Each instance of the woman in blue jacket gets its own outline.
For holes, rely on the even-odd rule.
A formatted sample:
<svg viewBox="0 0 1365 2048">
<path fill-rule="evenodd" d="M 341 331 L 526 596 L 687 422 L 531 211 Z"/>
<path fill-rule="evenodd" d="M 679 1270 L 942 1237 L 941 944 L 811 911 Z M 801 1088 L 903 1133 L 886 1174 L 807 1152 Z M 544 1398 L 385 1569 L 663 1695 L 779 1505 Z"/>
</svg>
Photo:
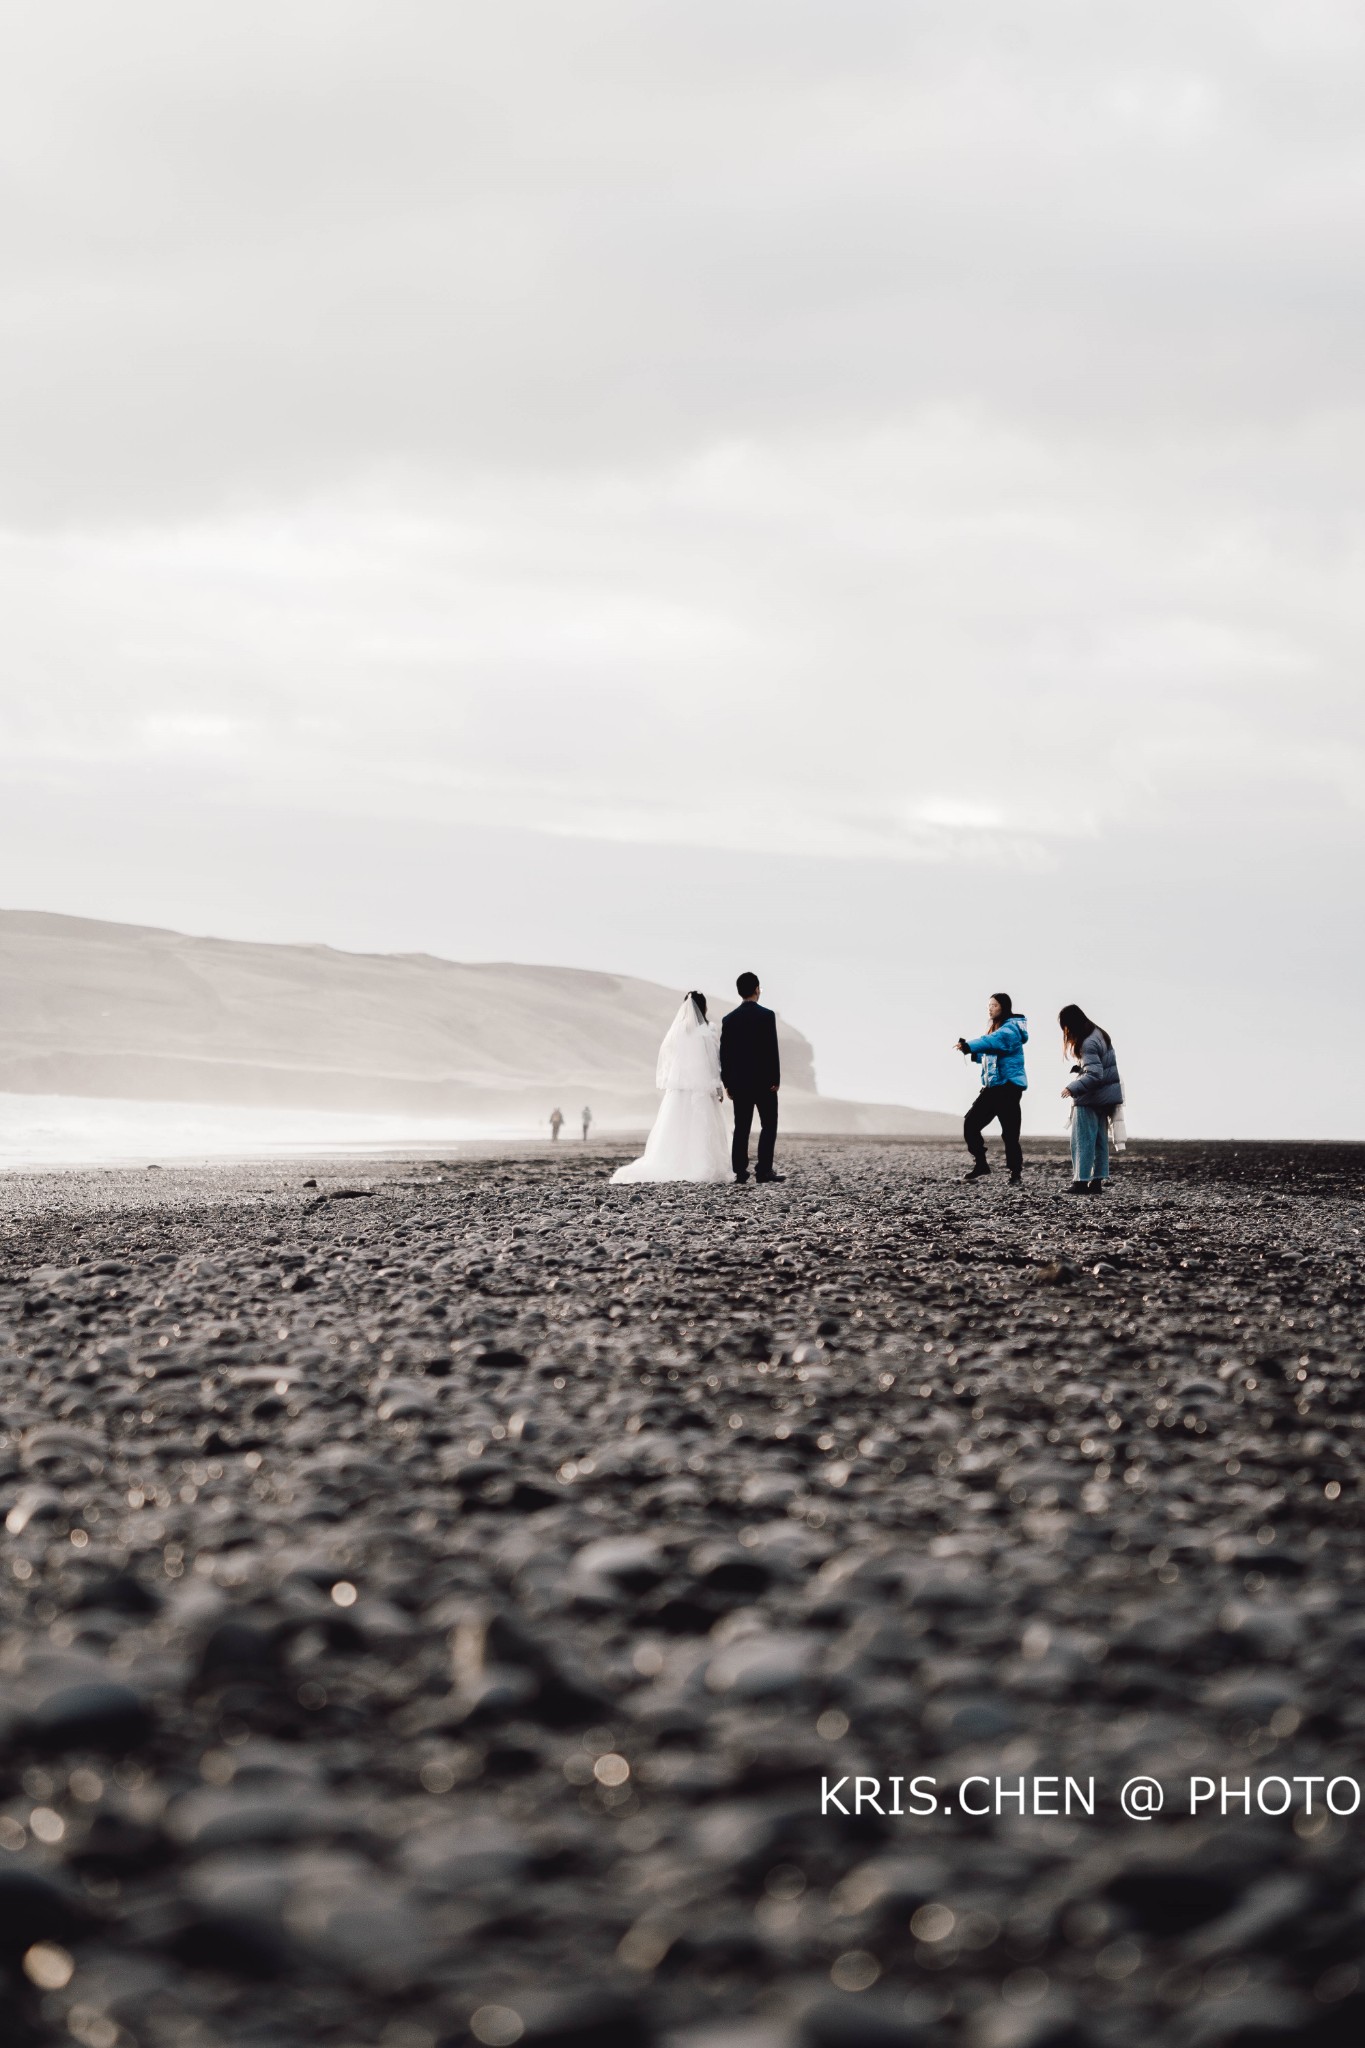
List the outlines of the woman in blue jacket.
<svg viewBox="0 0 1365 2048">
<path fill-rule="evenodd" d="M 1073 1102 L 1071 1144 L 1073 1178 L 1069 1194 L 1102 1194 L 1109 1174 L 1109 1119 L 1124 1097 L 1110 1034 L 1092 1021 L 1078 1005 L 1069 1004 L 1058 1014 L 1065 1051 L 1073 1061 L 1073 1078 L 1061 1092 Z"/>
<path fill-rule="evenodd" d="M 995 993 L 989 1000 L 990 1032 L 974 1039 L 959 1038 L 956 1047 L 981 1067 L 982 1090 L 964 1119 L 964 1138 L 975 1163 L 964 1178 L 972 1183 L 990 1172 L 986 1157 L 984 1131 L 992 1121 L 999 1120 L 1011 1185 L 1021 1184 L 1023 1160 L 1020 1139 L 1022 1095 L 1027 1086 L 1023 1048 L 1028 1039 L 1025 1016 L 1014 1012 L 1009 994 Z"/>
</svg>

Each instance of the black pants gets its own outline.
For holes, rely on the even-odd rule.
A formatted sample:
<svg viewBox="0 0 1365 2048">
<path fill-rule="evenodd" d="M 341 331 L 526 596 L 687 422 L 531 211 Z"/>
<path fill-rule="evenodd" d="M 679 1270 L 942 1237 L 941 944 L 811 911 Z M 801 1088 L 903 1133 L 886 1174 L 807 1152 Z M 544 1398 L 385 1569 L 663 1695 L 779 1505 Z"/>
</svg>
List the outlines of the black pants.
<svg viewBox="0 0 1365 2048">
<path fill-rule="evenodd" d="M 998 1118 L 1002 1134 L 1007 1164 L 1011 1173 L 1022 1172 L 1023 1161 L 1020 1138 L 1022 1089 L 1017 1083 L 1000 1083 L 982 1089 L 964 1119 L 964 1139 L 975 1161 L 980 1165 L 987 1163 L 983 1132 L 988 1125 Z"/>
<path fill-rule="evenodd" d="M 756 1108 L 760 1122 L 760 1136 L 757 1151 L 756 1176 L 760 1181 L 772 1175 L 778 1120 L 778 1093 L 770 1088 L 754 1096 L 733 1095 L 734 1129 L 732 1164 L 737 1179 L 747 1180 L 749 1176 L 749 1142 L 753 1116 Z"/>
</svg>

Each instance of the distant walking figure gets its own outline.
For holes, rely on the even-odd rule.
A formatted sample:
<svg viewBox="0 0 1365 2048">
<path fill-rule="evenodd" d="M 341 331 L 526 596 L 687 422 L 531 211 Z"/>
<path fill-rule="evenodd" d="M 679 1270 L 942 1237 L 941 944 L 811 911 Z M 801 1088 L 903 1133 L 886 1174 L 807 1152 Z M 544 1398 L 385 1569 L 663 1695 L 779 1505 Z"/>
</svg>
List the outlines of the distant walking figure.
<svg viewBox="0 0 1365 2048">
<path fill-rule="evenodd" d="M 552 1134 L 552 1140 L 558 1140 L 561 1128 L 565 1120 L 560 1109 L 556 1107 L 552 1112 L 549 1120 Z"/>
<path fill-rule="evenodd" d="M 999 1120 L 1011 1185 L 1021 1184 L 1023 1161 L 1020 1139 L 1022 1095 L 1027 1087 L 1023 1048 L 1029 1038 L 1024 1014 L 1014 1012 L 1010 996 L 1003 992 L 992 995 L 988 1007 L 991 1030 L 974 1039 L 959 1038 L 957 1048 L 981 1066 L 982 1088 L 964 1120 L 964 1139 L 975 1163 L 965 1177 L 969 1183 L 986 1176 L 990 1170 L 986 1157 L 984 1130 L 992 1121 Z"/>
<path fill-rule="evenodd" d="M 761 990 L 758 976 L 748 971 L 737 977 L 736 987 L 742 1002 L 722 1019 L 720 1043 L 721 1079 L 734 1104 L 733 1170 L 736 1181 L 743 1184 L 749 1180 L 749 1141 L 755 1109 L 759 1115 L 760 1129 L 755 1178 L 764 1184 L 778 1181 L 773 1165 L 778 1123 L 778 1095 L 780 1087 L 780 1063 L 775 1014 L 758 1003 Z"/>
<path fill-rule="evenodd" d="M 1065 1052 L 1075 1063 L 1072 1067 L 1073 1078 L 1061 1092 L 1072 1101 L 1071 1150 L 1073 1179 L 1067 1193 L 1102 1195 L 1109 1175 L 1109 1121 L 1123 1101 L 1123 1091 L 1110 1035 L 1075 1004 L 1069 1004 L 1058 1014 Z"/>
<path fill-rule="evenodd" d="M 660 1048 L 655 1084 L 665 1092 L 642 1156 L 611 1175 L 612 1183 L 725 1182 L 730 1178 L 723 1112 L 721 1106 L 720 1063 L 716 1034 L 708 1022 L 706 997 L 696 990 L 686 996 Z"/>
<path fill-rule="evenodd" d="M 582 1130 L 583 1141 L 587 1142 L 592 1121 L 592 1114 L 590 1106 L 585 1106 L 581 1112 Z"/>
</svg>

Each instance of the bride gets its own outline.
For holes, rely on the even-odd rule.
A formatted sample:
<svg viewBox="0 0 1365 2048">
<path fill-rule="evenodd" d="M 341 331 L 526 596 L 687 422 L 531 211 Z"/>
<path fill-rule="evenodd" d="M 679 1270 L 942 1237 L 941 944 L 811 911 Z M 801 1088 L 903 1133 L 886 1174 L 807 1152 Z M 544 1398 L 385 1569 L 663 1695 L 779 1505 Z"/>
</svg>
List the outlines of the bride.
<svg viewBox="0 0 1365 2048">
<path fill-rule="evenodd" d="M 705 996 L 695 990 L 686 996 L 660 1048 L 655 1085 L 665 1092 L 642 1157 L 617 1170 L 611 1177 L 613 1183 L 664 1182 L 730 1182 L 734 1177 L 723 1111 L 718 1042 L 714 1029 L 708 1024 Z"/>
</svg>

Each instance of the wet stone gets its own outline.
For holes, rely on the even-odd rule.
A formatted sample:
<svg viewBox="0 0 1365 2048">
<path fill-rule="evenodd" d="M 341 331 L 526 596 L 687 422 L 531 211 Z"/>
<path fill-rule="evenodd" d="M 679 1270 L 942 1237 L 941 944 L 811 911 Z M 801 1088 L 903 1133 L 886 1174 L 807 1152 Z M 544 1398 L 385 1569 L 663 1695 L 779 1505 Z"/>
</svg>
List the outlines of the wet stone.
<svg viewBox="0 0 1365 2048">
<path fill-rule="evenodd" d="M 530 1844 L 506 1823 L 491 1817 L 472 1817 L 469 1821 L 437 1823 L 410 1836 L 401 1850 L 401 1865 L 417 1885 L 436 1892 L 476 1890 L 520 1878 L 534 1858 Z"/>
<path fill-rule="evenodd" d="M 933 2025 L 916 2016 L 914 2004 L 903 1999 L 889 1998 L 871 1992 L 858 1996 L 848 1995 L 819 1999 L 801 2017 L 798 2038 L 802 2048 L 933 2048 L 940 2037 Z"/>
<path fill-rule="evenodd" d="M 295 1947 L 286 1930 L 274 1920 L 227 1908 L 188 1909 L 162 1938 L 161 1946 L 166 1954 L 192 1971 L 206 1970 L 261 1983 L 271 1983 L 290 1974 L 298 1965 Z"/>
<path fill-rule="evenodd" d="M 94 1917 L 79 1893 L 45 1873 L 7 1860 L 0 1864 L 0 1956 L 12 1962 L 37 1942 L 65 1943 L 89 1933 Z"/>
<path fill-rule="evenodd" d="M 53 1687 L 29 1712 L 23 1724 L 23 1740 L 41 1754 L 57 1754 L 72 1750 L 89 1750 L 120 1754 L 135 1750 L 149 1741 L 157 1724 L 153 1708 L 132 1687 L 113 1680 L 94 1680 Z"/>
<path fill-rule="evenodd" d="M 535 1989 L 517 1998 L 514 2008 L 524 2024 L 524 2039 L 535 2048 L 649 2048 L 656 2032 L 645 2014 L 628 1992 L 593 1986 L 565 1988 Z"/>
<path fill-rule="evenodd" d="M 235 1785 L 221 1791 L 207 1788 L 187 1793 L 170 1805 L 166 1824 L 171 1837 L 189 1852 L 202 1854 L 253 1847 L 266 1847 L 349 1835 L 356 1831 L 357 1823 L 344 1808 L 311 1793 L 306 1787 L 286 1783 L 280 1786 Z"/>
<path fill-rule="evenodd" d="M 734 1642 L 719 1652 L 707 1666 L 706 1681 L 709 1690 L 738 1699 L 756 1699 L 793 1692 L 805 1684 L 813 1670 L 819 1643 L 805 1635 L 763 1633 Z"/>
<path fill-rule="evenodd" d="M 5 1519 L 5 1528 L 11 1536 L 22 1536 L 31 1526 L 58 1518 L 63 1513 L 63 1502 L 61 1494 L 51 1487 L 36 1484 L 23 1487 L 14 1497 Z"/>
</svg>

